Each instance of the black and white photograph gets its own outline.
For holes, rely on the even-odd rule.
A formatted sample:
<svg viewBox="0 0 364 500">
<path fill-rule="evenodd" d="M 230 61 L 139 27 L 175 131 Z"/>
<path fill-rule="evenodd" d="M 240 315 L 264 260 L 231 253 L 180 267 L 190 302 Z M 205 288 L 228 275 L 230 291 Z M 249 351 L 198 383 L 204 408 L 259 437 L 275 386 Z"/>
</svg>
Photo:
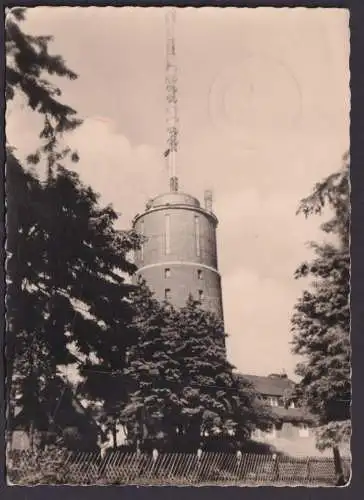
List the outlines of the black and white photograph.
<svg viewBox="0 0 364 500">
<path fill-rule="evenodd" d="M 341 487 L 351 483 L 350 212 L 350 44 L 349 11 L 343 8 L 129 7 L 54 7 L 6 8 L 6 46 L 6 330 L 5 337 L 6 391 L 6 473 L 8 485 L 266 486 Z"/>
</svg>

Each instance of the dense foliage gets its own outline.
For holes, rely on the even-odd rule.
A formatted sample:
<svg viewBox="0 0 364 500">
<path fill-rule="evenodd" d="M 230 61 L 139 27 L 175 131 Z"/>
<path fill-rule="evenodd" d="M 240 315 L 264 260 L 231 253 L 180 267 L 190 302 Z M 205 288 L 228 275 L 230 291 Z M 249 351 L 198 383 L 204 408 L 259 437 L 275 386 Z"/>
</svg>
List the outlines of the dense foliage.
<svg viewBox="0 0 364 500">
<path fill-rule="evenodd" d="M 14 157 L 9 154 L 7 165 L 8 229 L 7 248 L 8 252 L 7 269 L 8 278 L 7 301 L 7 318 L 8 324 L 7 353 L 14 382 L 13 389 L 17 395 L 17 404 L 27 409 L 29 421 L 49 421 L 45 407 L 53 402 L 58 389 L 54 388 L 53 399 L 49 393 L 51 380 L 57 376 L 57 367 L 75 362 L 81 364 L 81 360 L 72 355 L 69 349 L 70 344 L 74 345 L 76 352 L 83 354 L 82 365 L 85 371 L 96 365 L 104 370 L 112 370 L 123 367 L 125 362 L 126 325 L 132 318 L 132 307 L 125 299 L 131 292 L 120 272 L 131 273 L 134 269 L 127 259 L 128 252 L 137 245 L 138 237 L 132 232 L 121 234 L 112 227 L 117 216 L 111 207 L 100 208 L 97 203 L 97 197 L 90 188 L 83 186 L 75 173 L 59 168 L 56 174 L 44 187 L 35 175 L 24 171 Z M 103 390 L 103 381 L 93 382 L 90 374 L 89 389 L 96 398 Z"/>
<path fill-rule="evenodd" d="M 329 240 L 322 243 L 311 243 L 316 257 L 312 261 L 303 263 L 296 272 L 296 278 L 311 277 L 311 286 L 305 290 L 296 305 L 292 320 L 293 340 L 293 348 L 295 353 L 303 356 L 303 362 L 297 366 L 297 373 L 302 378 L 298 388 L 303 401 L 317 418 L 318 423 L 321 427 L 319 435 L 318 447 L 336 446 L 350 436 L 351 374 L 350 355 L 350 306 L 349 302 L 350 276 L 349 224 L 350 212 L 349 169 L 349 158 L 345 155 L 343 168 L 315 186 L 312 194 L 301 202 L 299 210 L 307 216 L 314 214 L 322 214 L 326 207 L 330 210 L 331 218 L 320 227 L 328 235 Z"/>
<path fill-rule="evenodd" d="M 36 151 L 29 154 L 28 159 L 30 163 L 37 164 L 42 156 L 46 157 L 48 176 L 52 175 L 54 167 L 68 157 L 74 161 L 78 160 L 77 153 L 69 148 L 63 145 L 61 139 L 64 133 L 73 130 L 82 123 L 75 110 L 61 101 L 62 93 L 59 87 L 54 84 L 52 77 L 54 76 L 73 80 L 77 78 L 77 74 L 68 68 L 61 55 L 53 55 L 49 53 L 49 46 L 52 40 L 52 36 L 35 36 L 27 34 L 21 29 L 21 23 L 26 19 L 26 9 L 17 7 L 8 11 L 6 17 L 6 99 L 10 101 L 17 97 L 25 100 L 26 105 L 32 110 L 40 114 L 43 118 L 43 126 L 39 133 L 40 145 Z"/>
<path fill-rule="evenodd" d="M 125 408 L 123 414 L 128 423 L 129 439 L 152 443 L 177 449 L 188 448 L 196 449 L 205 435 L 213 436 L 219 434 L 224 437 L 234 433 L 237 446 L 246 441 L 252 429 L 258 424 L 263 427 L 270 424 L 270 416 L 264 407 L 260 405 L 255 393 L 246 381 L 234 375 L 233 368 L 227 360 L 225 350 L 225 336 L 222 323 L 211 313 L 204 311 L 197 302 L 190 298 L 185 307 L 177 311 L 167 303 L 163 304 L 158 303 L 144 284 L 141 284 L 140 289 L 134 296 L 134 303 L 138 312 L 131 328 L 137 341 L 128 353 L 128 367 L 126 371 L 130 388 L 129 403 Z"/>
<path fill-rule="evenodd" d="M 91 397 L 102 400 L 107 414 L 114 412 L 115 396 L 112 397 L 108 378 L 109 391 L 105 397 L 104 382 L 93 376 L 94 365 L 110 371 L 124 367 L 126 339 L 123 330 L 132 316 L 132 309 L 126 299 L 130 291 L 121 274 L 131 274 L 134 268 L 127 258 L 127 253 L 138 245 L 138 236 L 132 231 L 120 233 L 114 227 L 117 216 L 111 207 L 100 208 L 97 195 L 89 188 L 82 185 L 78 176 L 62 166 L 66 161 L 77 160 L 77 154 L 63 145 L 62 134 L 73 130 L 81 123 L 74 109 L 61 102 L 62 91 L 52 83 L 52 76 L 74 79 L 78 76 L 69 69 L 61 56 L 48 53 L 52 37 L 27 35 L 20 27 L 25 18 L 26 10 L 18 7 L 6 15 L 6 94 L 8 101 L 18 97 L 25 99 L 25 105 L 45 118 L 40 134 L 40 148 L 28 156 L 28 161 L 35 165 L 43 158 L 47 166 L 48 174 L 45 182 L 41 182 L 37 174 L 21 165 L 15 157 L 16 144 L 7 144 L 7 268 L 8 283 L 7 294 L 7 328 L 6 349 L 8 365 L 7 377 L 10 400 L 10 415 L 21 409 L 24 418 L 28 419 L 29 426 L 49 428 L 63 382 L 58 371 L 59 366 L 77 363 L 87 375 L 84 389 Z M 69 350 L 70 344 L 74 347 L 77 357 Z M 118 387 L 114 392 L 120 400 L 120 391 Z"/>
</svg>

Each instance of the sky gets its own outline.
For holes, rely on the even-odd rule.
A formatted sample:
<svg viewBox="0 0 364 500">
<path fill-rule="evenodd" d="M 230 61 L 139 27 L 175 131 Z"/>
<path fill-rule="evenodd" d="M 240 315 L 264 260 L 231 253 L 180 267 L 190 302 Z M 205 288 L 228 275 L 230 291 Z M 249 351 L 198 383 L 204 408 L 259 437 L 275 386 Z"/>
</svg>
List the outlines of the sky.
<svg viewBox="0 0 364 500">
<path fill-rule="evenodd" d="M 305 219 L 295 213 L 300 200 L 311 192 L 315 184 L 341 166 L 341 158 L 349 146 L 349 14 L 344 9 L 266 8 L 177 8 L 176 33 L 180 135 L 177 168 L 181 190 L 202 199 L 204 189 L 212 189 L 215 212 L 219 220 L 218 235 L 219 268 L 221 272 L 228 357 L 240 372 L 265 375 L 284 370 L 291 376 L 299 359 L 291 353 L 290 321 L 295 303 L 307 284 L 294 279 L 295 268 L 312 254 L 306 242 L 323 238 L 319 230 L 320 218 Z M 100 194 L 102 204 L 112 204 L 120 215 L 118 227 L 129 228 L 134 215 L 143 211 L 146 200 L 168 189 L 168 175 L 163 154 L 166 148 L 165 111 L 165 8 L 34 7 L 30 9 L 22 28 L 29 33 L 55 36 L 49 51 L 63 55 L 68 65 L 80 76 L 75 82 L 56 80 L 63 92 L 63 102 L 75 107 L 84 124 L 66 138 L 67 143 L 79 151 L 80 163 L 72 166 L 80 175 L 82 180 Z M 16 99 L 7 109 L 6 135 L 21 159 L 36 148 L 41 122 L 34 113 L 29 112 L 21 99 Z"/>
</svg>

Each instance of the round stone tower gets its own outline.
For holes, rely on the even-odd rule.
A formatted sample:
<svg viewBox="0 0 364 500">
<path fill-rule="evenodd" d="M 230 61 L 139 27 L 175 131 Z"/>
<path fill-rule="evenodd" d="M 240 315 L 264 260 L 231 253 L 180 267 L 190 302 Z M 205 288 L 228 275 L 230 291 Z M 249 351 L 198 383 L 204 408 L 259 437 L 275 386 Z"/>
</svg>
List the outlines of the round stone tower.
<svg viewBox="0 0 364 500">
<path fill-rule="evenodd" d="M 221 280 L 218 270 L 216 238 L 217 218 L 212 212 L 210 194 L 206 191 L 205 200 L 205 208 L 201 207 L 200 203 L 196 198 L 175 190 L 158 196 L 148 202 L 145 211 L 134 218 L 132 227 L 145 236 L 145 242 L 140 250 L 136 252 L 135 261 L 138 268 L 135 279 L 139 276 L 143 277 L 158 299 L 167 300 L 177 307 L 184 307 L 189 294 L 201 302 L 203 307 L 213 312 L 223 319 Z"/>
</svg>

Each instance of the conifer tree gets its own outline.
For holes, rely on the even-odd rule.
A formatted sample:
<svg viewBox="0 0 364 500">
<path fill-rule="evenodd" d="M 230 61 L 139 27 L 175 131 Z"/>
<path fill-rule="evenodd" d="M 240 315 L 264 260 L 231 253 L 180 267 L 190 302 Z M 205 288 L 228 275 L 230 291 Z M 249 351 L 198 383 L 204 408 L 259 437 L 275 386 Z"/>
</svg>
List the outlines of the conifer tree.
<svg viewBox="0 0 364 500">
<path fill-rule="evenodd" d="M 234 433 L 240 443 L 246 441 L 256 424 L 263 426 L 271 422 L 269 417 L 259 403 L 252 387 L 244 380 L 233 373 L 233 368 L 226 359 L 224 330 L 221 321 L 213 314 L 202 309 L 199 303 L 190 297 L 185 307 L 179 310 L 166 303 L 160 304 L 143 283 L 132 301 L 137 310 L 132 330 L 137 341 L 129 351 L 127 374 L 129 378 L 129 401 L 122 415 L 129 428 L 129 439 L 134 442 L 150 440 L 157 446 L 166 446 L 172 449 L 186 449 L 196 450 L 199 446 L 203 434 L 227 436 L 229 432 Z"/>
<path fill-rule="evenodd" d="M 39 294 L 30 284 L 34 279 L 35 268 L 43 263 L 39 245 L 40 234 L 37 216 L 34 208 L 39 202 L 41 186 L 31 174 L 24 171 L 13 155 L 9 153 L 7 161 L 7 183 L 18 188 L 16 192 L 8 188 L 7 199 L 7 238 L 6 245 L 8 254 L 6 263 L 7 281 L 6 313 L 7 325 L 6 345 L 8 404 L 8 427 L 12 427 L 15 410 L 27 408 L 31 410 L 28 420 L 30 439 L 33 440 L 34 420 L 40 421 L 42 426 L 44 419 L 39 407 L 43 398 L 42 393 L 45 387 L 44 380 L 56 376 L 55 360 L 49 357 L 45 346 L 41 339 L 42 318 L 45 313 L 48 300 L 43 294 Z M 57 352 L 57 359 L 64 364 L 68 354 L 63 346 Z"/>
<path fill-rule="evenodd" d="M 77 361 L 84 368 L 114 371 L 124 366 L 126 345 L 129 340 L 126 335 L 126 326 L 133 316 L 131 304 L 126 300 L 131 288 L 125 283 L 122 273 L 133 273 L 134 267 L 128 260 L 127 255 L 138 243 L 138 237 L 133 231 L 121 233 L 113 228 L 117 216 L 111 207 L 100 208 L 97 202 L 97 196 L 90 188 L 83 186 L 76 174 L 59 167 L 56 175 L 50 179 L 46 186 L 42 185 L 33 173 L 25 172 L 11 154 L 8 158 L 7 181 L 22 188 L 19 192 L 8 191 L 8 232 L 7 249 L 9 253 L 7 263 L 8 284 L 7 297 L 7 346 L 8 374 L 13 382 L 11 400 L 27 412 L 30 426 L 47 420 L 42 392 L 47 391 L 48 382 L 57 376 L 57 367 Z M 83 360 L 75 359 L 68 348 L 71 343 L 82 356 Z M 103 394 L 111 385 L 106 383 L 103 388 Z"/>
<path fill-rule="evenodd" d="M 28 161 L 33 164 L 37 164 L 42 156 L 46 159 L 48 176 L 51 176 L 55 167 L 68 157 L 73 161 L 78 161 L 77 151 L 71 151 L 69 147 L 62 145 L 62 139 L 63 134 L 73 130 L 82 123 L 74 109 L 61 101 L 62 94 L 61 90 L 52 80 L 53 76 L 76 80 L 77 74 L 68 68 L 63 58 L 59 55 L 52 55 L 49 51 L 49 46 L 52 41 L 53 36 L 36 36 L 25 33 L 20 26 L 26 19 L 26 9 L 17 7 L 6 11 L 6 98 L 9 102 L 17 96 L 24 98 L 27 106 L 35 112 L 44 117 L 43 126 L 39 133 L 40 145 L 37 150 L 29 154 Z"/>
<path fill-rule="evenodd" d="M 166 304 L 161 304 L 155 299 L 145 283 L 141 281 L 137 290 L 132 296 L 135 317 L 130 327 L 130 334 L 134 339 L 128 351 L 128 365 L 125 372 L 129 395 L 128 403 L 122 413 L 122 417 L 129 431 L 129 439 L 133 442 L 139 441 L 143 446 L 147 442 L 157 442 L 161 445 L 173 441 L 179 421 L 180 403 L 178 395 L 180 384 L 180 372 L 178 362 L 175 358 L 175 354 L 178 347 L 178 338 L 174 326 L 176 311 Z"/>
<path fill-rule="evenodd" d="M 117 216 L 111 207 L 99 208 L 97 195 L 91 189 L 82 185 L 77 176 L 63 168 L 64 161 L 78 161 L 78 154 L 62 144 L 63 135 L 81 125 L 75 110 L 61 101 L 62 92 L 52 81 L 53 76 L 74 80 L 77 76 L 66 64 L 61 55 L 51 55 L 49 49 L 53 37 L 29 35 L 23 31 L 22 24 L 26 16 L 26 9 L 16 8 L 7 12 L 6 25 L 6 98 L 12 101 L 16 96 L 24 98 L 27 106 L 44 117 L 43 126 L 39 133 L 40 147 L 28 156 L 28 162 L 35 165 L 41 160 L 46 162 L 48 174 L 45 183 L 41 183 L 34 171 L 27 171 L 19 163 L 14 155 L 16 145 L 7 144 L 7 228 L 7 269 L 8 279 L 7 302 L 7 377 L 10 402 L 24 409 L 27 415 L 30 427 L 49 421 L 43 394 L 51 394 L 49 381 L 57 378 L 57 367 L 75 361 L 68 348 L 72 342 L 90 370 L 88 380 L 92 396 L 99 397 L 102 384 L 99 377 L 93 382 L 95 363 L 105 371 L 119 369 L 125 361 L 125 338 L 123 330 L 131 315 L 131 308 L 125 299 L 129 292 L 120 273 L 131 273 L 134 268 L 128 261 L 127 254 L 137 243 L 137 237 L 133 231 L 118 233 L 113 226 Z M 104 398 L 112 399 L 109 392 L 101 391 Z"/>
<path fill-rule="evenodd" d="M 26 8 L 17 7 L 6 9 L 5 35 L 6 39 L 6 100 L 11 101 L 17 97 L 23 97 L 28 108 L 44 117 L 43 127 L 39 134 L 41 146 L 28 157 L 29 162 L 35 164 L 43 155 L 46 159 L 49 177 L 57 164 L 68 156 L 72 160 L 77 161 L 77 153 L 61 147 L 59 142 L 63 133 L 74 130 L 81 122 L 76 116 L 76 111 L 60 101 L 62 91 L 48 79 L 53 75 L 73 79 L 77 78 L 76 74 L 68 68 L 61 56 L 49 54 L 49 45 L 52 40 L 52 36 L 36 36 L 27 34 L 20 28 L 26 17 Z M 7 142 L 6 193 L 8 203 L 7 218 L 7 251 L 9 255 L 7 269 L 9 281 L 7 313 L 8 325 L 15 328 L 18 336 L 21 330 L 14 325 L 23 319 L 12 313 L 12 303 L 14 307 L 24 291 L 27 281 L 27 276 L 42 258 L 37 247 L 41 231 L 36 229 L 39 215 L 44 218 L 48 213 L 48 208 L 44 203 L 44 197 L 40 198 L 41 188 L 38 179 L 30 173 L 26 173 L 15 157 L 16 145 Z M 7 340 L 9 353 L 12 353 L 12 335 Z M 8 367 L 8 381 L 12 380 L 11 363 Z M 45 305 L 38 302 L 40 310 Z M 34 307 L 34 312 L 38 309 Z"/>
<path fill-rule="evenodd" d="M 201 434 L 212 435 L 217 432 L 225 436 L 232 432 L 240 444 L 246 441 L 256 424 L 263 426 L 266 416 L 257 399 L 257 395 L 252 387 L 243 379 L 236 376 L 233 371 L 233 367 L 226 358 L 225 340 L 226 336 L 222 322 L 214 314 L 204 310 L 199 302 L 190 297 L 185 307 L 180 310 L 177 326 L 180 342 L 180 347 L 178 351 L 178 359 L 181 367 L 183 387 L 181 392 L 183 423 L 183 433 L 188 441 L 198 444 Z"/>
<path fill-rule="evenodd" d="M 312 194 L 301 202 L 299 210 L 307 216 L 314 214 L 322 214 L 326 206 L 332 213 L 331 219 L 321 225 L 321 229 L 328 235 L 329 241 L 311 244 L 315 257 L 312 261 L 303 263 L 296 271 L 296 278 L 311 278 L 311 285 L 303 293 L 296 305 L 292 320 L 293 340 L 293 349 L 295 353 L 303 356 L 303 362 L 297 365 L 297 374 L 302 377 L 298 389 L 303 402 L 317 418 L 320 429 L 318 447 L 323 448 L 330 446 L 333 448 L 338 480 L 342 482 L 342 473 L 339 457 L 339 444 L 348 439 L 350 432 L 351 383 L 350 378 L 350 308 L 349 304 L 350 270 L 349 235 L 350 200 L 349 191 L 349 159 L 346 154 L 342 169 L 316 185 Z"/>
</svg>

